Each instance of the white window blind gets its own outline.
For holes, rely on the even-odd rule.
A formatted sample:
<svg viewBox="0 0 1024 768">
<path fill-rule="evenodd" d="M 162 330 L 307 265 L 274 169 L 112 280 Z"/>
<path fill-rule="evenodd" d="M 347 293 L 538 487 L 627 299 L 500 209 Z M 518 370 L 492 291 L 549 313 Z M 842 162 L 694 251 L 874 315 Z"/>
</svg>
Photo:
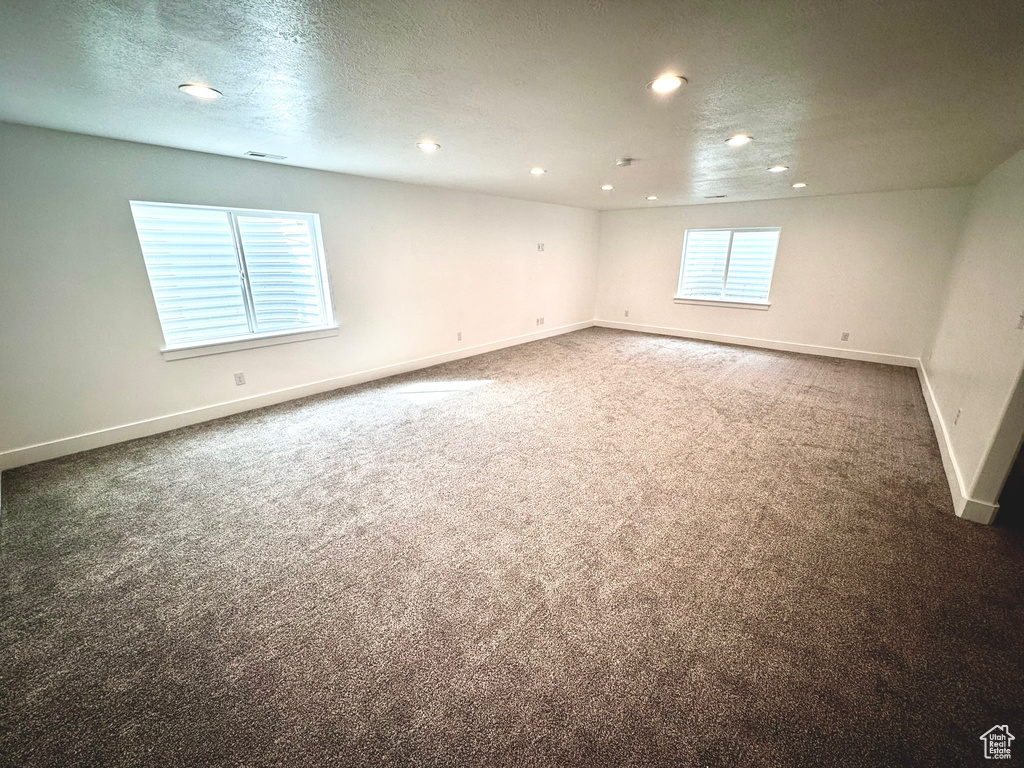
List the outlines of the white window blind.
<svg viewBox="0 0 1024 768">
<path fill-rule="evenodd" d="M 171 348 L 241 340 L 254 337 L 327 328 L 333 324 L 325 266 L 321 250 L 318 218 L 315 214 L 271 212 L 150 203 L 132 201 L 131 207 L 167 346 Z"/>
<path fill-rule="evenodd" d="M 688 230 L 685 237 L 678 289 L 676 298 L 682 299 L 767 304 L 780 233 L 780 228 Z"/>
</svg>

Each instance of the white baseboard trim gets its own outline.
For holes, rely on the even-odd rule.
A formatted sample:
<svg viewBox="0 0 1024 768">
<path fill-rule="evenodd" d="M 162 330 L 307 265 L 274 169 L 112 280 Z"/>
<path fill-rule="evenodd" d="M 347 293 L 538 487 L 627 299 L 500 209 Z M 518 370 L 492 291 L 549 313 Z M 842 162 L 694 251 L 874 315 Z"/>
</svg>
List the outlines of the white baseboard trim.
<svg viewBox="0 0 1024 768">
<path fill-rule="evenodd" d="M 879 363 L 907 367 L 918 367 L 918 358 L 857 350 L 747 337 L 621 322 L 605 320 L 595 320 L 595 326 L 617 329 L 672 336 L 783 351 Z"/>
<path fill-rule="evenodd" d="M 938 408 L 929 378 L 923 364 L 918 360 L 917 368 L 921 383 L 923 394 L 936 436 L 944 469 L 952 498 L 955 512 L 959 517 L 983 524 L 990 524 L 994 522 L 998 511 L 998 504 L 987 503 L 970 497 L 951 449 L 951 442 L 945 422 Z"/>
<path fill-rule="evenodd" d="M 300 385 L 239 399 L 37 444 L 0 452 L 0 471 L 155 434 L 331 390 L 347 387 L 509 347 L 592 327 L 594 322 L 589 320 L 394 364 Z"/>
</svg>

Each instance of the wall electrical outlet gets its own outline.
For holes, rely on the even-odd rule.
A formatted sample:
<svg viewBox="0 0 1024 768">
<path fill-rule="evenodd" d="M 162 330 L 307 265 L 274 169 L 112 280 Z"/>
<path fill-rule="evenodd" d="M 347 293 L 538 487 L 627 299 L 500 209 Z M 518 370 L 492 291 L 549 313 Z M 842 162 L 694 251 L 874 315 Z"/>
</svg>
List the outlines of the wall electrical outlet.
<svg viewBox="0 0 1024 768">
<path fill-rule="evenodd" d="M 462 333 L 460 330 L 457 334 L 457 340 L 460 341 L 462 340 Z"/>
<path fill-rule="evenodd" d="M 958 423 L 959 419 L 961 415 L 962 409 L 958 409 L 956 415 L 954 419 L 953 425 L 956 426 Z"/>
<path fill-rule="evenodd" d="M 536 325 L 540 326 L 545 324 L 544 323 L 544 317 L 540 317 L 536 319 Z"/>
<path fill-rule="evenodd" d="M 234 375 L 235 386 L 240 386 L 246 384 L 245 376 L 243 372 L 237 372 Z"/>
<path fill-rule="evenodd" d="M 538 243 L 537 246 L 537 251 L 540 252 L 544 252 L 545 250 L 545 244 L 543 243 Z"/>
<path fill-rule="evenodd" d="M 631 312 L 627 309 L 624 310 L 624 315 L 625 317 L 629 317 L 629 312 Z"/>
<path fill-rule="evenodd" d="M 844 341 L 848 341 L 849 339 L 849 332 L 843 332 L 841 336 L 841 340 Z"/>
</svg>

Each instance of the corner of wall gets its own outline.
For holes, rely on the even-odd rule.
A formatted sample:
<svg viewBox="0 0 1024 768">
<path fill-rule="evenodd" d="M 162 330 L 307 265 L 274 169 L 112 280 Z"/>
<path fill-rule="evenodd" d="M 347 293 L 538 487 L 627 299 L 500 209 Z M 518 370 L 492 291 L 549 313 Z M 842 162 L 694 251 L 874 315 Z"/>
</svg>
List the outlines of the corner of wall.
<svg viewBox="0 0 1024 768">
<path fill-rule="evenodd" d="M 985 498 L 997 498 L 1004 486 L 1020 451 L 1024 434 L 1024 365 L 1022 365 L 1003 407 L 997 430 L 989 441 L 982 464 L 976 472 L 971 490 L 973 495 Z"/>
<path fill-rule="evenodd" d="M 998 512 L 998 504 L 990 504 L 971 497 L 965 484 L 951 448 L 951 444 L 945 422 L 938 408 L 925 366 L 922 362 L 918 361 L 917 369 L 926 405 L 936 437 L 943 467 L 951 495 L 955 513 L 958 517 L 985 525 L 993 523 Z"/>
</svg>

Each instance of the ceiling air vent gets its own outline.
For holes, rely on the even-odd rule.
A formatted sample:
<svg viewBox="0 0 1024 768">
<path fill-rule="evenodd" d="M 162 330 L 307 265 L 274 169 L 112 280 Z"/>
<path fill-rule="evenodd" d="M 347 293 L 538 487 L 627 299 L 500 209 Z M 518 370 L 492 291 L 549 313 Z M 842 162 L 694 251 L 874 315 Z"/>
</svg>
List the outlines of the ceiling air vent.
<svg viewBox="0 0 1024 768">
<path fill-rule="evenodd" d="M 244 153 L 244 155 L 250 157 L 262 159 L 279 160 L 287 159 L 285 156 L 255 151 L 248 151 Z"/>
</svg>

